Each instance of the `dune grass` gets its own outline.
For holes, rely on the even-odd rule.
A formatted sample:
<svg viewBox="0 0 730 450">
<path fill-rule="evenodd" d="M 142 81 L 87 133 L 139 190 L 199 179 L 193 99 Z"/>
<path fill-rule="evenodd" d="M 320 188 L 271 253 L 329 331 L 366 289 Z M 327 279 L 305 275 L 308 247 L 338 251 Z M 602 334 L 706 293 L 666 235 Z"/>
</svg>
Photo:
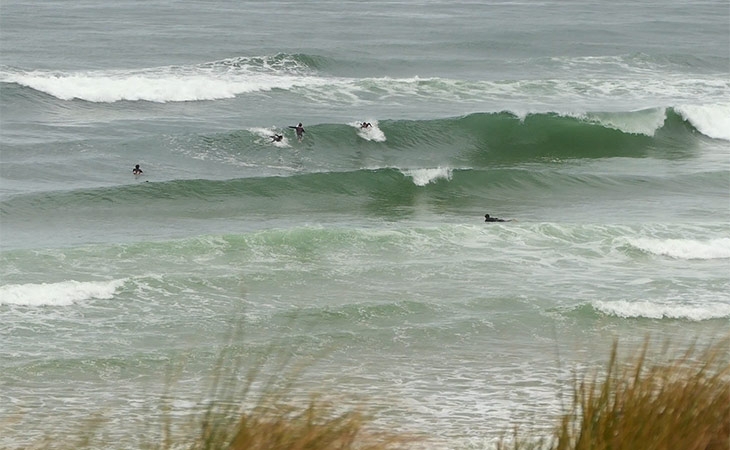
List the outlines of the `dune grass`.
<svg viewBox="0 0 730 450">
<path fill-rule="evenodd" d="M 287 407 L 256 409 L 251 412 L 242 414 L 235 420 L 223 417 L 202 423 L 197 438 L 191 442 L 181 445 L 177 443 L 166 448 L 183 448 L 193 450 L 223 449 L 238 450 L 345 450 L 353 449 L 370 450 L 380 450 L 401 448 L 410 439 L 393 434 L 377 433 L 368 428 L 368 420 L 364 415 L 353 410 L 334 415 L 332 409 L 313 401 L 303 409 Z"/>
<path fill-rule="evenodd" d="M 657 362 L 656 354 L 649 357 L 648 339 L 633 357 L 623 362 L 618 356 L 618 344 L 614 343 L 607 365 L 602 371 L 575 377 L 570 404 L 556 423 L 553 434 L 541 437 L 527 432 L 497 442 L 496 449 L 505 450 L 730 450 L 730 340 L 726 339 L 700 352 L 693 348 L 680 356 Z M 321 397 L 309 397 L 308 401 L 296 400 L 294 383 L 302 374 L 286 357 L 270 370 L 263 370 L 267 363 L 254 362 L 252 368 L 241 374 L 243 353 L 229 349 L 221 352 L 215 368 L 212 387 L 200 412 L 185 419 L 170 414 L 174 398 L 174 383 L 169 383 L 169 392 L 162 396 L 162 413 L 166 416 L 161 433 L 152 433 L 153 442 L 140 447 L 151 450 L 387 450 L 417 448 L 429 448 L 428 437 L 405 434 L 401 432 L 376 429 L 370 416 L 341 402 L 326 401 Z M 64 437 L 56 436 L 33 448 L 110 448 L 109 442 L 104 443 L 102 425 L 98 424 Z M 438 448 L 450 447 L 448 443 L 439 443 Z"/>
<path fill-rule="evenodd" d="M 703 351 L 692 348 L 682 356 L 663 363 L 648 363 L 648 339 L 635 357 L 624 363 L 619 362 L 616 342 L 603 375 L 584 376 L 575 380 L 571 407 L 559 420 L 553 437 L 536 441 L 516 434 L 511 443 L 500 442 L 498 448 L 519 450 L 536 449 L 563 450 L 730 450 L 730 383 L 729 340 L 725 339 Z"/>
<path fill-rule="evenodd" d="M 173 426 L 169 419 L 165 421 L 162 443 L 148 447 L 155 450 L 185 449 L 190 450 L 391 450 L 400 449 L 417 440 L 414 436 L 378 430 L 372 425 L 371 417 L 360 410 L 342 406 L 319 395 L 311 395 L 306 402 L 294 400 L 300 396 L 295 386 L 310 364 L 302 361 L 292 362 L 296 351 L 282 352 L 272 348 L 263 352 L 261 357 L 252 362 L 235 348 L 234 342 L 242 342 L 242 326 L 229 338 L 229 344 L 220 352 L 213 370 L 212 384 L 208 396 L 211 400 L 200 415 L 194 417 L 192 423 L 182 428 Z M 174 385 L 168 375 L 168 388 Z M 167 400 L 174 400 L 174 396 L 166 395 Z M 175 435 L 171 431 L 174 427 L 179 431 Z"/>
</svg>

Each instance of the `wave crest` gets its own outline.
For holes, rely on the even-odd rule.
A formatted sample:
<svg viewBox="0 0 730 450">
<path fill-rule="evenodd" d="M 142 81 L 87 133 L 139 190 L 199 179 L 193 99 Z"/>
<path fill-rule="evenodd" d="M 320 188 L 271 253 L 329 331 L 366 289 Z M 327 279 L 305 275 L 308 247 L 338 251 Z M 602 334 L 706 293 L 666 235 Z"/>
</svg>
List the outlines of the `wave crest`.
<svg viewBox="0 0 730 450">
<path fill-rule="evenodd" d="M 57 283 L 23 284 L 13 284 L 0 286 L 0 305 L 45 306 L 67 306 L 82 301 L 92 299 L 111 299 L 118 289 L 124 284 L 126 280 L 97 281 L 93 282 L 81 282 L 72 280 Z"/>
<path fill-rule="evenodd" d="M 98 103 L 111 103 L 121 101 L 146 101 L 162 103 L 168 102 L 201 101 L 232 98 L 240 94 L 277 89 L 290 89 L 297 86 L 325 84 L 324 80 L 316 77 L 310 64 L 316 65 L 316 61 L 309 56 L 278 54 L 273 56 L 232 58 L 190 66 L 168 66 L 131 70 L 78 71 L 72 72 L 40 70 L 29 71 L 0 69 L 0 82 L 19 84 L 64 100 L 78 99 Z"/>
<path fill-rule="evenodd" d="M 403 175 L 412 179 L 414 184 L 418 186 L 424 186 L 428 184 L 433 183 L 441 179 L 448 181 L 452 180 L 453 169 L 440 167 L 438 168 L 418 169 L 400 170 Z"/>
<path fill-rule="evenodd" d="M 703 241 L 688 239 L 666 239 L 644 238 L 634 238 L 628 240 L 630 245 L 644 252 L 676 259 L 694 260 L 725 259 L 730 258 L 730 238 L 722 238 Z"/>
<path fill-rule="evenodd" d="M 730 305 L 722 303 L 711 302 L 699 305 L 683 304 L 663 304 L 645 301 L 639 302 L 617 301 L 605 302 L 607 301 L 596 301 L 592 306 L 598 311 L 605 314 L 622 318 L 672 319 L 683 319 L 695 321 L 718 319 L 730 317 Z"/>
<path fill-rule="evenodd" d="M 206 101 L 229 98 L 240 95 L 277 89 L 294 92 L 297 96 L 317 103 L 341 106 L 388 102 L 399 104 L 401 100 L 471 104 L 470 110 L 498 111 L 505 108 L 522 117 L 532 113 L 544 113 L 567 105 L 593 105 L 600 110 L 606 104 L 656 105 L 658 99 L 667 107 L 699 101 L 700 106 L 681 106 L 684 115 L 698 129 L 713 138 L 729 139 L 727 123 L 727 106 L 702 106 L 703 102 L 726 97 L 730 86 L 727 80 L 713 76 L 694 77 L 690 80 L 648 72 L 639 77 L 607 79 L 596 75 L 580 76 L 581 71 L 570 70 L 566 77 L 535 79 L 480 80 L 417 76 L 409 77 L 371 76 L 332 76 L 339 66 L 350 67 L 350 63 L 314 55 L 277 53 L 273 55 L 236 57 L 190 65 L 152 67 L 135 69 L 60 71 L 56 70 L 25 70 L 0 66 L 0 82 L 18 84 L 63 100 L 78 99 L 93 102 L 111 103 L 123 100 L 161 102 Z M 650 135 L 653 121 L 649 120 L 641 126 L 631 125 L 628 131 Z M 621 119 L 612 118 L 608 121 L 627 132 Z M 597 63 L 601 65 L 613 62 L 598 59 Z M 540 102 L 539 98 L 550 99 L 548 103 Z"/>
<path fill-rule="evenodd" d="M 689 122 L 700 132 L 708 137 L 730 141 L 730 104 L 724 105 L 716 104 L 718 105 L 687 105 L 674 108 L 685 120 Z"/>
</svg>

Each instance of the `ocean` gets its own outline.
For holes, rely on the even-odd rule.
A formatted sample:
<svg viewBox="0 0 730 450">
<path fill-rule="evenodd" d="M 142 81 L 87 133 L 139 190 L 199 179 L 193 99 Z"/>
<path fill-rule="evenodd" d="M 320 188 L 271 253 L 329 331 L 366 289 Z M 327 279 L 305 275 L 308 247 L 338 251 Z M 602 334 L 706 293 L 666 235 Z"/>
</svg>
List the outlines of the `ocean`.
<svg viewBox="0 0 730 450">
<path fill-rule="evenodd" d="M 287 383 L 286 373 L 297 373 L 291 402 L 324 392 L 343 405 L 365 406 L 380 428 L 424 435 L 431 449 L 490 449 L 514 428 L 545 436 L 563 410 L 575 375 L 605 365 L 614 339 L 630 355 L 646 341 L 706 345 L 730 333 L 730 10 L 727 1 L 472 0 L 272 1 L 3 0 L 0 10 L 0 448 L 22 448 L 50 435 L 62 439 L 98 417 L 103 448 L 134 449 L 159 440 L 165 418 L 192 415 L 207 404 L 218 355 L 230 347 L 246 370 L 259 365 L 266 377 Z M 305 132 L 300 142 L 290 127 L 302 122 Z M 485 213 L 508 221 L 484 223 Z"/>
</svg>

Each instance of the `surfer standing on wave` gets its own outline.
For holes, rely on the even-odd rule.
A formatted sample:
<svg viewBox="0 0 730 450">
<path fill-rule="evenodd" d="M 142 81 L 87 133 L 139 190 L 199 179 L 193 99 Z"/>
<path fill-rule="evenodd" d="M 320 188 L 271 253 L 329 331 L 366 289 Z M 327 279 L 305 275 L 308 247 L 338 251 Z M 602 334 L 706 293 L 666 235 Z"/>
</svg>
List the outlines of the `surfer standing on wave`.
<svg viewBox="0 0 730 450">
<path fill-rule="evenodd" d="M 295 129 L 296 134 L 299 141 L 301 141 L 305 132 L 304 128 L 301 122 L 296 126 L 289 126 L 289 128 Z"/>
</svg>

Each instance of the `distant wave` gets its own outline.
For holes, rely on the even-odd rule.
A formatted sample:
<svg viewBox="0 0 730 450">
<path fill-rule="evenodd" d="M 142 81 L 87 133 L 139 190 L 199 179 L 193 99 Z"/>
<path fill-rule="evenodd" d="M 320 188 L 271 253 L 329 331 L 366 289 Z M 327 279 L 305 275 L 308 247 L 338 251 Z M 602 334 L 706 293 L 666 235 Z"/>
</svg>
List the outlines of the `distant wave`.
<svg viewBox="0 0 730 450">
<path fill-rule="evenodd" d="M 241 57 L 188 66 L 168 66 L 140 69 L 129 69 L 76 71 L 24 70 L 3 67 L 0 71 L 0 82 L 19 84 L 64 100 L 78 99 L 93 102 L 108 103 L 120 101 L 178 102 L 187 101 L 200 101 L 231 98 L 243 93 L 266 91 L 274 89 L 290 89 L 297 86 L 316 86 L 330 82 L 325 79 L 316 77 L 312 69 L 317 66 L 317 57 L 278 54 L 273 56 L 255 57 Z"/>
<path fill-rule="evenodd" d="M 657 100 L 680 115 L 702 133 L 713 138 L 730 140 L 728 121 L 730 105 L 713 99 L 725 99 L 730 91 L 730 80 L 714 78 L 694 78 L 690 84 L 685 78 L 646 79 L 647 74 L 639 78 L 607 79 L 593 77 L 517 80 L 465 80 L 417 76 L 405 78 L 379 77 L 358 78 L 334 76 L 326 70 L 336 64 L 323 56 L 282 53 L 268 56 L 238 57 L 192 65 L 110 70 L 32 70 L 0 66 L 0 82 L 20 85 L 62 100 L 78 99 L 90 102 L 109 103 L 122 101 L 177 102 L 229 99 L 244 94 L 277 90 L 294 92 L 298 96 L 323 104 L 363 104 L 404 99 L 482 104 L 487 98 L 491 104 L 502 105 L 522 119 L 532 112 L 546 113 L 545 107 L 521 110 L 513 105 L 536 105 L 535 98 L 600 99 L 630 98 Z M 585 117 L 627 132 L 650 135 L 661 123 L 661 108 L 634 115 L 629 123 L 624 120 L 621 114 L 589 114 Z M 555 111 L 559 114 L 576 114 L 576 111 Z"/>
<path fill-rule="evenodd" d="M 601 313 L 622 318 L 674 319 L 678 319 L 698 321 L 717 319 L 730 318 L 730 304 L 715 302 L 705 302 L 696 305 L 692 304 L 680 304 L 660 303 L 645 301 L 639 302 L 617 301 L 597 301 L 592 305 L 596 310 Z"/>
<path fill-rule="evenodd" d="M 111 299 L 117 290 L 124 284 L 126 280 L 97 281 L 93 282 L 81 282 L 72 280 L 54 283 L 26 284 L 13 284 L 0 286 L 0 305 L 47 306 L 65 306 L 89 299 Z"/>
</svg>

